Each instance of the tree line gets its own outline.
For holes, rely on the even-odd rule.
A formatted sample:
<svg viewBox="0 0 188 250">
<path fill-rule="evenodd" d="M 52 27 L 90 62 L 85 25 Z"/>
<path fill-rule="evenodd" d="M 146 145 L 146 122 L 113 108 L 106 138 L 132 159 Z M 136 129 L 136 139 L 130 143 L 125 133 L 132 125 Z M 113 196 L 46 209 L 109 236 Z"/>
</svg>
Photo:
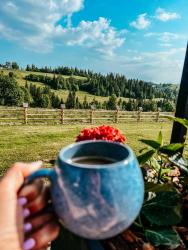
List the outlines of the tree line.
<svg viewBox="0 0 188 250">
<path fill-rule="evenodd" d="M 63 75 L 55 75 L 52 77 L 51 77 L 47 75 L 42 75 L 30 74 L 25 76 L 25 80 L 35 82 L 39 82 L 43 83 L 48 86 L 55 90 L 64 90 L 77 91 L 79 90 L 79 86 L 84 82 L 88 80 L 78 80 L 73 77 L 65 78 L 61 76 Z"/>
<path fill-rule="evenodd" d="M 142 100 L 147 99 L 161 98 L 166 99 L 175 103 L 178 92 L 178 86 L 171 84 L 156 84 L 136 79 L 128 79 L 123 75 L 111 73 L 104 75 L 100 73 L 96 73 L 90 70 L 83 70 L 76 67 L 59 66 L 54 68 L 46 66 L 44 67 L 38 67 L 34 64 L 30 65 L 28 64 L 24 70 L 29 71 L 36 72 L 51 73 L 55 75 L 52 77 L 42 75 L 30 74 L 26 77 L 28 80 L 36 82 L 37 81 L 41 82 L 49 86 L 54 89 L 67 89 L 71 91 L 76 91 L 81 90 L 97 96 L 103 96 L 107 97 L 114 94 L 118 97 L 122 97 Z M 18 69 L 21 67 L 15 62 L 7 62 L 4 64 L 0 64 L 0 68 L 13 69 Z M 85 77 L 78 80 L 74 76 L 78 76 Z M 66 80 L 62 75 L 70 76 Z"/>
<path fill-rule="evenodd" d="M 93 77 L 89 76 L 86 78 L 80 79 L 76 79 L 73 75 L 66 79 L 61 75 L 56 75 L 54 72 L 53 78 L 47 75 L 43 75 L 29 74 L 24 79 L 35 82 L 41 82 L 49 86 L 54 89 L 63 89 L 72 91 L 76 91 L 81 90 L 97 96 L 102 96 L 106 97 L 110 96 L 114 94 L 118 97 L 122 97 L 136 99 L 140 100 L 160 98 L 167 99 L 171 101 L 175 102 L 177 95 L 178 91 L 178 87 L 170 84 L 156 85 L 142 81 L 138 80 L 132 79 L 127 80 L 125 76 L 121 76 L 117 74 L 115 75 L 111 73 L 105 76 L 100 74 L 95 74 Z"/>
<path fill-rule="evenodd" d="M 19 68 L 19 66 L 17 62 L 7 62 L 9 61 L 5 62 L 5 64 L 0 63 L 0 68 L 9 69 L 18 70 Z"/>
<path fill-rule="evenodd" d="M 114 93 L 110 97 L 109 95 L 108 101 L 100 102 L 94 98 L 89 102 L 86 95 L 83 101 L 80 101 L 77 95 L 77 91 L 74 89 L 69 90 L 66 100 L 64 100 L 54 93 L 49 86 L 37 87 L 34 83 L 30 83 L 26 82 L 25 86 L 19 86 L 13 73 L 9 71 L 9 75 L 0 74 L 0 105 L 17 106 L 22 106 L 23 102 L 27 102 L 31 107 L 56 108 L 60 108 L 60 104 L 65 104 L 67 109 L 73 108 L 76 109 L 90 109 L 92 105 L 97 109 L 105 109 L 114 110 L 118 108 L 125 110 L 131 111 L 138 110 L 139 107 L 143 107 L 143 111 L 156 111 L 159 106 L 162 111 L 173 111 L 174 107 L 171 101 L 165 99 L 157 101 L 153 100 L 141 100 L 129 98 L 127 101 L 117 97 Z"/>
</svg>

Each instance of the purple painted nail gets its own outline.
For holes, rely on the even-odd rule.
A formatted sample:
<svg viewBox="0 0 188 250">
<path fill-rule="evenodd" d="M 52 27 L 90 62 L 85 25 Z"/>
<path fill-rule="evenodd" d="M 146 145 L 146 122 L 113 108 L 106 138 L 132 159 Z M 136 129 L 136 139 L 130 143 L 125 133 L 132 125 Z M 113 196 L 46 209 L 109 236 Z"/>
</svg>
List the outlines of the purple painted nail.
<svg viewBox="0 0 188 250">
<path fill-rule="evenodd" d="M 23 245 L 23 250 L 31 250 L 36 244 L 36 242 L 33 238 L 29 238 L 31 239 L 26 240 Z"/>
<path fill-rule="evenodd" d="M 30 223 L 25 223 L 24 226 L 24 232 L 26 233 L 31 231 L 32 229 L 32 224 Z"/>
<path fill-rule="evenodd" d="M 30 215 L 30 210 L 28 208 L 24 208 L 26 209 L 23 209 L 23 217 L 26 218 Z"/>
<path fill-rule="evenodd" d="M 27 198 L 23 197 L 19 197 L 21 198 L 18 198 L 18 204 L 22 206 L 26 205 L 27 203 Z"/>
</svg>

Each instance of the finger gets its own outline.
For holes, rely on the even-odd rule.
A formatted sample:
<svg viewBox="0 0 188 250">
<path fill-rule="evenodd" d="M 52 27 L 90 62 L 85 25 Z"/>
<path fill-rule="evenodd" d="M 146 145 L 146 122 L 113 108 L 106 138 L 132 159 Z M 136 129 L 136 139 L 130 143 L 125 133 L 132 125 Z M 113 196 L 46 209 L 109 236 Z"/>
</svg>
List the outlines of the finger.
<svg viewBox="0 0 188 250">
<path fill-rule="evenodd" d="M 27 220 L 26 221 L 24 225 L 24 229 L 25 233 L 30 233 L 32 230 L 32 232 L 37 230 L 43 226 L 48 222 L 52 220 L 55 220 L 56 218 L 54 214 L 50 213 L 45 213 L 47 214 L 42 214 L 38 216 L 36 216 Z"/>
<path fill-rule="evenodd" d="M 26 207 L 30 212 L 32 214 L 39 212 L 46 206 L 48 202 L 50 197 L 50 193 L 48 188 L 44 188 L 41 192 L 41 194 L 34 200 L 30 202 L 26 205 Z"/>
<path fill-rule="evenodd" d="M 58 236 L 60 229 L 60 227 L 58 223 L 53 221 L 51 221 L 46 224 L 40 229 L 36 232 L 31 235 L 31 238 L 26 239 L 26 240 L 24 243 L 23 249 L 28 249 L 27 245 L 32 243 L 33 247 L 29 249 L 36 250 L 47 247 L 49 243 L 50 242 L 54 240 Z"/>
<path fill-rule="evenodd" d="M 42 166 L 42 162 L 40 161 L 36 162 L 30 163 L 15 163 L 7 172 L 1 182 L 1 186 L 3 186 L 7 191 L 11 193 L 11 191 L 16 192 L 18 192 L 24 182 L 24 178 L 28 176 L 33 172 L 37 170 Z"/>
<path fill-rule="evenodd" d="M 43 187 L 43 181 L 41 180 L 36 180 L 31 184 L 29 184 L 23 187 L 19 192 L 18 197 L 23 197 L 27 198 L 27 202 L 29 202 L 37 198 L 37 196 L 39 196 L 42 191 Z"/>
</svg>

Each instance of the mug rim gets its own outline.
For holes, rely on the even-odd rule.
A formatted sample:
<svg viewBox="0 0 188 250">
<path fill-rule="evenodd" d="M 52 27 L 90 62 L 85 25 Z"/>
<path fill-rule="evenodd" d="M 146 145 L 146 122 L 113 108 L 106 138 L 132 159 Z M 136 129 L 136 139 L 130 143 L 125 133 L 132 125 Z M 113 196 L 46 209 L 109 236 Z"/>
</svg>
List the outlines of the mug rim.
<svg viewBox="0 0 188 250">
<path fill-rule="evenodd" d="M 101 140 L 83 140 L 85 141 L 76 142 L 64 147 L 64 148 L 60 150 L 58 157 L 58 161 L 59 159 L 62 163 L 65 162 L 65 163 L 74 167 L 88 169 L 105 169 L 117 167 L 117 165 L 127 165 L 130 161 L 131 158 L 134 154 L 131 148 L 127 145 L 121 144 L 123 143 L 109 141 Z M 125 159 L 117 161 L 112 163 L 104 164 L 91 164 L 93 165 L 87 164 L 79 164 L 69 160 L 71 159 L 62 159 L 62 154 L 68 150 L 79 144 L 80 145 L 86 144 L 88 143 L 106 143 L 115 144 L 126 149 L 128 151 L 128 155 Z M 57 167 L 61 168 L 60 166 Z M 136 155 L 135 158 L 136 160 Z"/>
</svg>

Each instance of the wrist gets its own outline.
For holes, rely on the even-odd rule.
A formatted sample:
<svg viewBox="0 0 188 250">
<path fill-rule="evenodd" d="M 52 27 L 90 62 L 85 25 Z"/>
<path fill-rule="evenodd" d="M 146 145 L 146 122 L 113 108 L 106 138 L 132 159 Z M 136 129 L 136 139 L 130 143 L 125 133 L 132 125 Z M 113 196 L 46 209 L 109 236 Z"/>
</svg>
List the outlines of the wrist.
<svg viewBox="0 0 188 250">
<path fill-rule="evenodd" d="M 18 239 L 14 236 L 13 236 L 11 232 L 10 234 L 6 228 L 4 229 L 6 230 L 0 230 L 0 249 L 3 250 L 14 250 L 12 249 L 17 250 L 22 250 L 22 246 L 20 245 L 22 245 L 19 239 Z"/>
</svg>

